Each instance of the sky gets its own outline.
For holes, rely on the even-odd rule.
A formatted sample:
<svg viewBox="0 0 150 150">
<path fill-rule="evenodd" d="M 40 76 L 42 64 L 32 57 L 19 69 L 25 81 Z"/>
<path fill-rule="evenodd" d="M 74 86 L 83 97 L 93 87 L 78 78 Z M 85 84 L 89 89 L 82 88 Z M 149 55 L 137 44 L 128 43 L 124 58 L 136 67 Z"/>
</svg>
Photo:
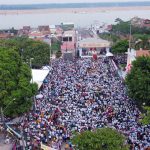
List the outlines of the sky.
<svg viewBox="0 0 150 150">
<path fill-rule="evenodd" d="M 125 2 L 129 1 L 127 2 L 134 1 L 142 1 L 140 2 L 145 1 L 150 1 L 150 0 L 0 0 L 0 4 L 31 4 L 46 3 L 74 3 L 85 2 L 89 3 L 87 2 Z"/>
</svg>

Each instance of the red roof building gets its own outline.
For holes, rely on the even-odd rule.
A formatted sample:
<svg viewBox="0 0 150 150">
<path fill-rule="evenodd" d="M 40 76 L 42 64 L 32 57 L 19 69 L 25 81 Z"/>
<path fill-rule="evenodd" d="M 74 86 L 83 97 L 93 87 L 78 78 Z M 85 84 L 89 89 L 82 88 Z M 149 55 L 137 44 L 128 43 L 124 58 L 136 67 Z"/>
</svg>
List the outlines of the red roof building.
<svg viewBox="0 0 150 150">
<path fill-rule="evenodd" d="M 149 56 L 150 58 L 150 50 L 146 50 L 140 49 L 141 50 L 137 50 L 136 53 L 136 57 L 145 56 Z"/>
</svg>

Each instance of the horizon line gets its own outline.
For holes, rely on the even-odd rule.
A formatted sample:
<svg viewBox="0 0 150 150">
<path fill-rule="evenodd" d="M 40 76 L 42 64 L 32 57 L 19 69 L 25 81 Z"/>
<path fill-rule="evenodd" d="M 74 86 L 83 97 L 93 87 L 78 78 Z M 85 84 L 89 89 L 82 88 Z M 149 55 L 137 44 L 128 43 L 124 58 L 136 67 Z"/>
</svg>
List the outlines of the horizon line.
<svg viewBox="0 0 150 150">
<path fill-rule="evenodd" d="M 150 1 L 125 1 L 127 2 L 123 1 L 110 2 L 106 1 L 108 2 L 75 2 L 71 3 L 69 2 L 55 3 L 57 2 L 53 3 L 54 2 L 50 3 L 34 3 L 20 4 L 21 3 L 15 4 L 0 4 L 0 6 L 4 6 L 17 5 L 45 5 L 49 4 L 53 5 L 57 5 L 72 4 L 102 4 L 113 3 L 111 4 L 116 3 L 150 3 Z"/>
</svg>

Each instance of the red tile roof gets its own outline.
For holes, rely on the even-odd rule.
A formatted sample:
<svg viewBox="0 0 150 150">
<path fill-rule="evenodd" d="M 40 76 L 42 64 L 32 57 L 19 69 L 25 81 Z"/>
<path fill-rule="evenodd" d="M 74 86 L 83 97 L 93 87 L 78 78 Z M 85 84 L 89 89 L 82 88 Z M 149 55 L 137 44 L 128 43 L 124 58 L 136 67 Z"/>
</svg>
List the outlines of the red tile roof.
<svg viewBox="0 0 150 150">
<path fill-rule="evenodd" d="M 0 33 L 0 39 L 10 38 L 12 36 L 10 34 L 6 33 Z"/>
<path fill-rule="evenodd" d="M 136 57 L 145 56 L 150 56 L 150 50 L 137 50 L 136 53 Z"/>
</svg>

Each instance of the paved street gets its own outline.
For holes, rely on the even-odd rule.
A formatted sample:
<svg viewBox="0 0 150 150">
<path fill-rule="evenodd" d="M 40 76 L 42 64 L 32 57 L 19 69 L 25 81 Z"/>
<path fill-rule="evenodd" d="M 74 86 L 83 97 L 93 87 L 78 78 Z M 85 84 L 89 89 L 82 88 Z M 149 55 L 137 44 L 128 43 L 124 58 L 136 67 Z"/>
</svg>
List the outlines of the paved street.
<svg viewBox="0 0 150 150">
<path fill-rule="evenodd" d="M 4 144 L 4 141 L 5 139 L 3 134 L 0 134 L 0 150 L 11 150 L 12 148 L 12 144 Z"/>
</svg>

